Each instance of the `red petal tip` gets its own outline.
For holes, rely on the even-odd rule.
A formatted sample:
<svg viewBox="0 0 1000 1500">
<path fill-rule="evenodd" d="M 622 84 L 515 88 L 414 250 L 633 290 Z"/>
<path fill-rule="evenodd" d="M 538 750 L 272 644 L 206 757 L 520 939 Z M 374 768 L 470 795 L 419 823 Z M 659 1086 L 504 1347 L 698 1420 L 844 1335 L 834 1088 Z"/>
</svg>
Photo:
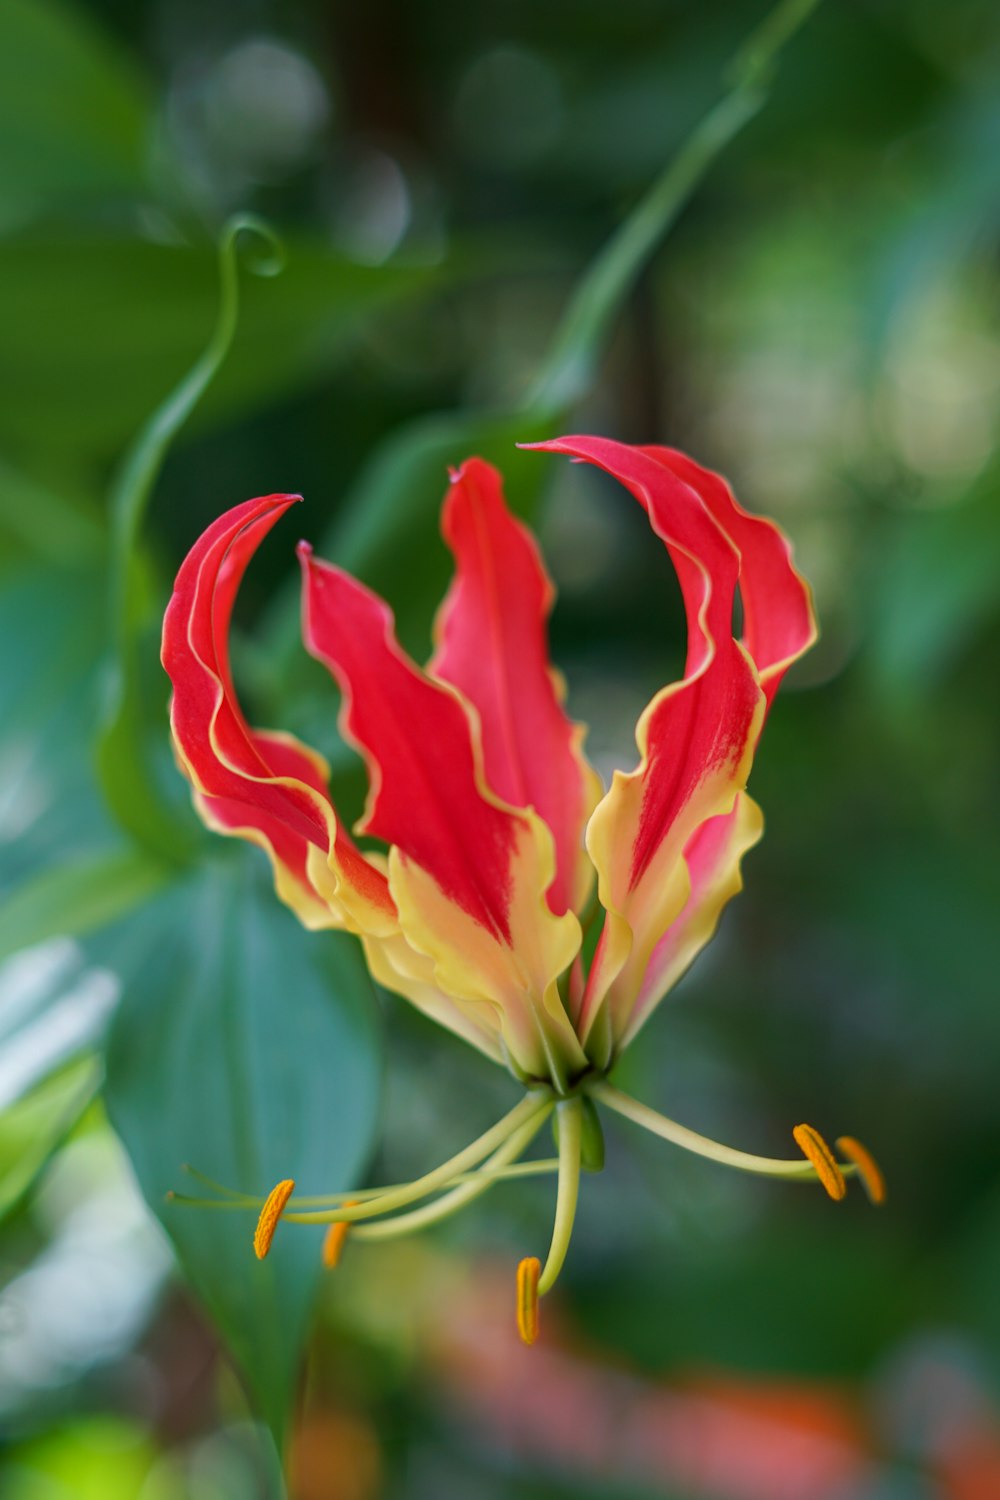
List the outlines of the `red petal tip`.
<svg viewBox="0 0 1000 1500">
<path fill-rule="evenodd" d="M 300 561 L 307 562 L 313 557 L 313 548 L 311 543 L 303 539 L 298 542 L 296 549 L 296 554 Z"/>
</svg>

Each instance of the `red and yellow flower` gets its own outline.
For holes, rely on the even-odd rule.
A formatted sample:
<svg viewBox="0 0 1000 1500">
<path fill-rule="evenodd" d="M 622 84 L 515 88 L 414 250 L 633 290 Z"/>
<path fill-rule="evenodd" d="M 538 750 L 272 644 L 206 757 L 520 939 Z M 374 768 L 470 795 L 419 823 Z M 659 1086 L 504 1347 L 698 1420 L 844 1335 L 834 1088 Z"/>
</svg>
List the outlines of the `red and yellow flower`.
<svg viewBox="0 0 1000 1500">
<path fill-rule="evenodd" d="M 771 1175 L 815 1176 L 840 1197 L 845 1173 L 859 1172 L 877 1198 L 882 1188 L 867 1152 L 845 1138 L 840 1165 L 812 1127 L 798 1127 L 799 1159 L 777 1163 L 716 1145 L 620 1094 L 606 1079 L 617 1057 L 711 937 L 726 903 L 741 889 L 741 857 L 761 836 L 763 816 L 745 789 L 764 721 L 784 674 L 816 638 L 810 595 L 778 527 L 741 509 L 724 480 L 673 449 L 633 447 L 594 437 L 569 437 L 536 446 L 603 468 L 639 502 L 678 575 L 688 623 L 685 675 L 656 693 L 636 725 L 638 764 L 603 789 L 583 750 L 584 731 L 565 715 L 562 682 L 549 663 L 547 627 L 554 592 L 533 536 L 506 508 L 498 471 L 474 457 L 453 473 L 441 520 L 456 572 L 436 620 L 433 658 L 423 669 L 399 646 L 389 606 L 354 578 L 301 545 L 304 642 L 341 689 L 341 732 L 365 759 L 371 788 L 357 843 L 338 818 L 323 757 L 288 734 L 250 728 L 233 688 L 228 648 L 230 616 L 243 573 L 264 536 L 299 497 L 275 494 L 239 505 L 208 527 L 182 565 L 164 624 L 163 661 L 174 686 L 171 722 L 177 756 L 208 826 L 259 844 L 271 860 L 278 894 L 309 928 L 343 928 L 359 936 L 374 978 L 511 1070 L 528 1092 L 511 1114 L 450 1162 L 400 1190 L 335 1195 L 317 1207 L 296 1202 L 286 1182 L 264 1204 L 265 1251 L 278 1218 L 323 1220 L 359 1236 L 398 1232 L 442 1216 L 504 1176 L 536 1165 L 516 1162 L 551 1111 L 559 1110 L 558 1223 L 545 1268 L 526 1261 L 519 1277 L 520 1324 L 527 1338 L 535 1327 L 535 1300 L 555 1279 L 568 1243 L 581 1165 L 597 1131 L 595 1105 L 602 1103 L 692 1150 Z M 601 932 L 585 963 L 584 928 L 597 920 Z M 443 1189 L 444 1196 L 400 1216 L 398 1210 Z M 737 599 L 742 607 L 742 636 L 732 630 Z"/>
</svg>

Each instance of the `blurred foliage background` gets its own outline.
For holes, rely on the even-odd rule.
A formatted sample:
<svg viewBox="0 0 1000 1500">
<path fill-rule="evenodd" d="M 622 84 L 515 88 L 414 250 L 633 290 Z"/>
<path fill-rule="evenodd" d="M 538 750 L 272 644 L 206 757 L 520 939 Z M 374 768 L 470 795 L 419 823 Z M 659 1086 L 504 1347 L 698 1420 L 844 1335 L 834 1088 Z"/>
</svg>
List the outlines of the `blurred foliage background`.
<svg viewBox="0 0 1000 1500">
<path fill-rule="evenodd" d="M 644 1500 L 994 1500 L 1000 1493 L 1000 1010 L 997 1001 L 1000 463 L 998 11 L 984 0 L 852 0 L 824 5 L 784 50 L 767 104 L 721 155 L 615 315 L 598 373 L 563 404 L 528 400 L 578 277 L 724 87 L 725 66 L 762 14 L 757 3 L 389 3 L 6 0 L 0 11 L 0 855 L 0 1498 L 17 1500 L 271 1500 L 280 1486 L 218 1331 L 230 1342 L 271 1425 L 298 1386 L 291 1466 L 293 1500 L 587 1495 Z M 391 998 L 374 1002 L 350 941 L 306 936 L 274 901 L 256 855 L 202 839 L 168 754 L 157 626 L 179 558 L 212 517 L 251 494 L 302 490 L 297 527 L 393 598 L 405 641 L 421 655 L 448 562 L 433 521 L 446 466 L 476 449 L 503 460 L 516 504 L 536 519 L 560 590 L 553 645 L 601 771 L 631 762 L 636 713 L 682 660 L 682 616 L 670 570 L 637 509 L 594 475 L 512 450 L 560 426 L 677 445 L 730 476 L 743 502 L 782 521 L 816 590 L 824 637 L 782 693 L 753 776 L 769 829 L 717 939 L 621 1067 L 625 1086 L 707 1134 L 781 1155 L 799 1118 L 870 1141 L 891 1183 L 885 1210 L 740 1178 L 614 1127 L 606 1173 L 588 1181 L 570 1261 L 534 1351 L 513 1340 L 512 1266 L 547 1239 L 552 1194 L 543 1183 L 504 1186 L 453 1226 L 396 1247 L 358 1247 L 321 1287 L 310 1234 L 284 1235 L 265 1268 L 251 1263 L 244 1221 L 164 1206 L 184 1159 L 255 1190 L 294 1170 L 308 1192 L 406 1176 L 449 1154 L 513 1102 L 509 1080 Z M 254 720 L 296 730 L 333 757 L 341 806 L 357 814 L 364 791 L 336 735 L 334 695 L 296 643 L 292 533 L 281 529 L 255 564 L 240 603 L 238 674 Z M 220 373 L 172 447 L 135 549 L 107 503 L 127 444 L 204 348 L 218 307 L 216 239 L 233 210 L 264 214 L 285 242 L 285 270 L 265 279 L 243 263 L 238 334 Z M 106 746 L 124 685 L 139 787 Z"/>
</svg>

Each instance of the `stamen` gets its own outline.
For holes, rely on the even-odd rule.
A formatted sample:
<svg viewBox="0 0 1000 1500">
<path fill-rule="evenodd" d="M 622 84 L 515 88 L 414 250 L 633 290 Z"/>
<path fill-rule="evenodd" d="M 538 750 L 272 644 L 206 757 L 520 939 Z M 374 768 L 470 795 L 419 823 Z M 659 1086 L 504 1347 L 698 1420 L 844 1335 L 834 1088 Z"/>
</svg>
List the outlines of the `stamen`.
<svg viewBox="0 0 1000 1500">
<path fill-rule="evenodd" d="M 880 1205 L 885 1202 L 886 1194 L 885 1180 L 880 1168 L 869 1150 L 855 1138 L 847 1136 L 837 1138 L 836 1145 L 837 1151 L 855 1165 L 869 1199 L 873 1205 Z"/>
<path fill-rule="evenodd" d="M 793 1136 L 802 1153 L 812 1165 L 820 1181 L 830 1197 L 837 1202 L 846 1196 L 846 1182 L 829 1146 L 820 1133 L 808 1124 L 800 1124 L 793 1129 Z"/>
<path fill-rule="evenodd" d="M 291 1178 L 279 1182 L 272 1190 L 265 1201 L 259 1216 L 253 1240 L 254 1251 L 258 1259 L 263 1260 L 269 1252 L 277 1226 L 286 1205 L 294 1190 L 295 1184 Z"/>
<path fill-rule="evenodd" d="M 538 1286 L 541 1269 L 541 1261 L 536 1257 L 527 1257 L 520 1261 L 517 1273 L 517 1324 L 520 1337 L 526 1345 L 530 1346 L 537 1340 L 539 1329 L 538 1303 L 539 1299 Z"/>
<path fill-rule="evenodd" d="M 353 1222 L 376 1218 L 429 1196 L 440 1189 L 450 1187 L 457 1176 L 478 1165 L 531 1120 L 541 1122 L 551 1110 L 551 1090 L 544 1086 L 535 1086 L 505 1117 L 462 1151 L 430 1172 L 399 1188 L 371 1195 L 366 1194 L 352 1209 L 338 1208 L 293 1213 L 295 1221 L 302 1223 L 330 1223 L 348 1219 Z"/>
<path fill-rule="evenodd" d="M 322 1251 L 322 1259 L 324 1266 L 328 1269 L 333 1269 L 337 1266 L 348 1233 L 351 1226 L 349 1220 L 331 1223 L 324 1240 Z M 343 1204 L 344 1209 L 356 1206 L 358 1200 L 350 1199 Z"/>
</svg>

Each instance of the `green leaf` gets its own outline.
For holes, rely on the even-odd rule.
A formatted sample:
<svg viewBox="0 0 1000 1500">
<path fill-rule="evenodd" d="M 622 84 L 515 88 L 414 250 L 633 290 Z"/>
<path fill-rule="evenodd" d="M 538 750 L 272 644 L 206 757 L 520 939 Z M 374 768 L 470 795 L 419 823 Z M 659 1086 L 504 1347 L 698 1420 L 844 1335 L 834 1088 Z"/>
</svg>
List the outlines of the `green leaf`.
<svg viewBox="0 0 1000 1500">
<path fill-rule="evenodd" d="M 78 566 L 84 561 L 100 558 L 104 541 L 102 520 L 97 509 L 76 496 L 70 497 L 53 487 L 21 473 L 0 459 L 0 529 L 40 559 L 62 565 Z"/>
<path fill-rule="evenodd" d="M 43 208 L 112 193 L 138 193 L 143 185 L 149 113 L 146 85 L 138 70 L 117 50 L 88 17 L 84 8 L 38 0 L 5 0 L 0 9 L 0 223 L 26 217 Z"/>
<path fill-rule="evenodd" d="M 92 1056 L 83 1056 L 41 1082 L 30 1092 L 0 1113 L 0 1219 L 6 1217 L 30 1188 L 54 1152 L 80 1118 L 95 1094 L 101 1075 L 100 1063 Z"/>
<path fill-rule="evenodd" d="M 88 744 L 96 718 L 96 664 L 103 640 L 104 588 L 100 571 L 34 567 L 12 574 L 0 590 L 0 639 L 18 644 L 6 654 L 0 681 L 0 890 L 28 878 L 50 861 L 55 863 L 111 843 L 115 834 L 94 787 Z"/>
<path fill-rule="evenodd" d="M 872 662 L 881 687 L 930 695 L 986 622 L 996 616 L 998 605 L 996 582 L 1000 565 L 1000 462 L 994 461 L 976 478 L 966 498 L 939 511 L 907 517 L 878 558 L 878 583 L 870 595 Z"/>
<path fill-rule="evenodd" d="M 5 902 L 0 914 L 0 960 L 18 950 L 57 936 L 79 937 L 112 922 L 146 899 L 166 882 L 167 871 L 140 850 L 130 849 L 77 857 L 67 862 L 48 866 L 18 888 Z"/>
<path fill-rule="evenodd" d="M 186 1161 L 228 1186 L 262 1196 L 281 1178 L 292 1177 L 306 1195 L 351 1187 L 372 1144 L 380 1091 L 380 1048 L 371 983 L 352 938 L 304 932 L 279 904 L 248 857 L 240 854 L 170 892 L 159 905 L 157 923 L 143 915 L 141 961 L 129 978 L 108 1047 L 107 1099 L 110 1117 L 128 1149 L 145 1196 L 172 1239 L 183 1267 L 220 1328 L 280 1449 L 284 1439 L 321 1267 L 322 1229 L 284 1225 L 266 1262 L 256 1262 L 252 1249 L 254 1214 L 194 1209 L 165 1200 L 168 1189 L 188 1190 L 181 1168 Z"/>
<path fill-rule="evenodd" d="M 217 250 L 211 241 L 191 247 L 102 235 L 58 237 L 35 231 L 0 242 L 0 385 L 5 391 L 0 413 L 0 445 L 12 453 L 59 451 L 104 461 L 120 450 L 197 358 L 215 322 L 218 302 Z M 284 275 L 266 280 L 249 276 L 241 290 L 240 325 L 226 369 L 194 418 L 193 429 L 216 425 L 326 374 L 342 363 L 374 316 L 401 299 L 424 294 L 438 285 L 444 270 L 439 265 L 360 265 L 315 239 L 286 238 L 287 264 Z"/>
</svg>

